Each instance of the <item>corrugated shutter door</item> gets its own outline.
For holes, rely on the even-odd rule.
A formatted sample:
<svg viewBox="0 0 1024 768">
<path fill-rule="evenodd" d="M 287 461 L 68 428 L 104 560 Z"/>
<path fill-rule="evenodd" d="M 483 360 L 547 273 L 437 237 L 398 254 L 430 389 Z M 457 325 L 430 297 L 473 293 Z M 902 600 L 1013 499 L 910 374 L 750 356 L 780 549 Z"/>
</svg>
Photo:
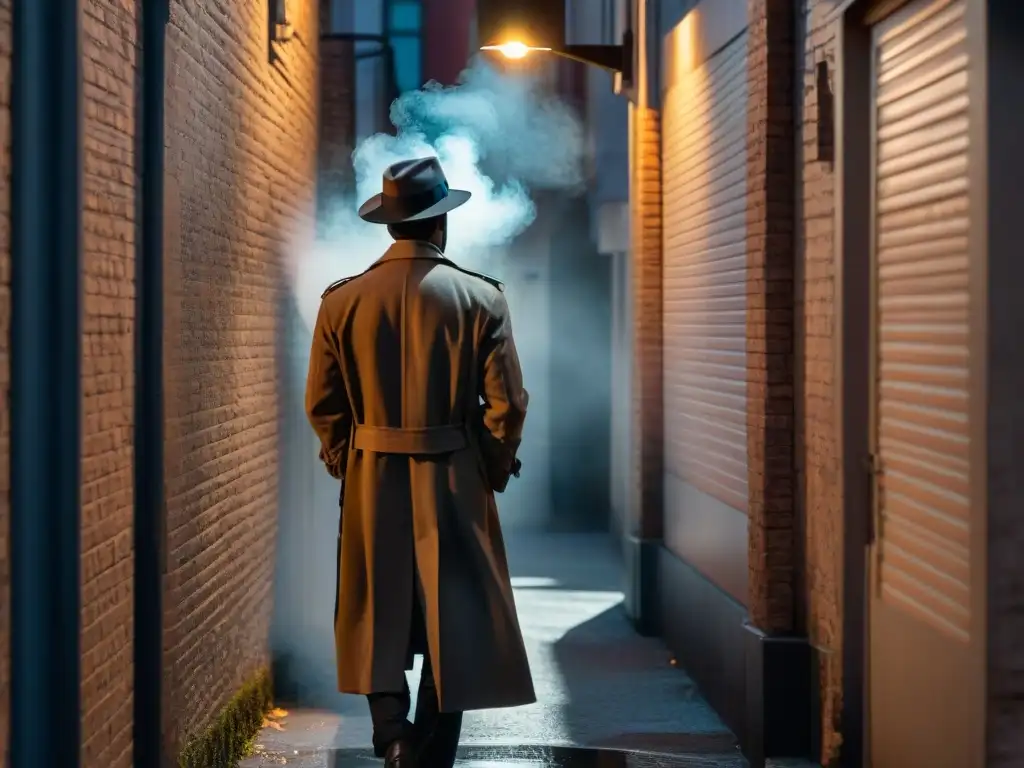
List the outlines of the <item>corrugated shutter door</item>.
<svg viewBox="0 0 1024 768">
<path fill-rule="evenodd" d="M 747 511 L 746 366 L 746 176 L 747 36 L 745 31 L 702 65 L 680 76 L 665 94 L 663 139 L 664 337 L 664 387 L 666 471 L 739 510 Z"/>
<path fill-rule="evenodd" d="M 915 3 L 875 28 L 875 176 L 876 372 L 876 438 L 881 467 L 878 491 L 878 576 L 882 599 L 955 636 L 967 640 L 970 616 L 969 589 L 970 500 L 969 496 L 968 327 L 969 290 L 968 277 L 968 63 L 963 0 L 933 0 Z"/>
</svg>

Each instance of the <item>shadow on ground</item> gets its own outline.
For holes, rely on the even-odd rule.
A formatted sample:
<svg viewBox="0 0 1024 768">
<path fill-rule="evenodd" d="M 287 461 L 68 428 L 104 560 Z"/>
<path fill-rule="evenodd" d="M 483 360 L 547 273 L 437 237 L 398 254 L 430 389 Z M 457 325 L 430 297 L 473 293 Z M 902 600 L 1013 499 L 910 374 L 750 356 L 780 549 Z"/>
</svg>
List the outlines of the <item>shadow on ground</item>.
<svg viewBox="0 0 1024 768">
<path fill-rule="evenodd" d="M 600 534 L 542 534 L 522 532 L 507 536 L 507 547 L 519 615 L 538 698 L 535 704 L 519 708 L 466 713 L 460 766 L 526 765 L 571 768 L 635 766 L 743 766 L 734 738 L 683 671 L 671 665 L 670 655 L 658 639 L 637 636 L 623 611 L 620 562 L 611 538 Z M 242 764 L 246 768 L 275 765 L 310 766 L 379 764 L 368 751 L 371 728 L 364 699 L 342 696 L 333 691 L 333 659 L 303 659 L 304 684 L 285 706 L 291 711 L 280 730 L 267 729 L 261 736 L 257 755 Z M 631 751 L 657 752 L 641 759 Z M 417 669 L 411 674 L 411 689 L 416 690 Z M 311 675 L 322 683 L 310 686 Z"/>
<path fill-rule="evenodd" d="M 550 678 L 548 691 L 559 691 L 559 721 L 567 743 L 596 747 L 687 754 L 723 755 L 736 753 L 736 739 L 702 698 L 691 678 L 671 663 L 671 655 L 658 639 L 638 637 L 625 613 L 621 594 L 623 575 L 617 548 L 610 536 L 568 534 L 515 539 L 510 545 L 510 563 L 517 587 L 517 601 L 527 637 L 541 635 L 542 644 L 535 653 L 546 661 L 540 672 Z"/>
</svg>

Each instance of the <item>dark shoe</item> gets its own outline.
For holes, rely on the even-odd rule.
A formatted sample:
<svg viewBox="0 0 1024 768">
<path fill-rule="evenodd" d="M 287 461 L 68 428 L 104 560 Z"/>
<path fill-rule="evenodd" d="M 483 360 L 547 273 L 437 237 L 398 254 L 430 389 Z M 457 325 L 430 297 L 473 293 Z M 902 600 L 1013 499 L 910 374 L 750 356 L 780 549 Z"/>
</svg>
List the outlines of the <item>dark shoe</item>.
<svg viewBox="0 0 1024 768">
<path fill-rule="evenodd" d="M 453 768 L 456 758 L 461 732 L 462 721 L 463 717 L 461 712 L 452 712 L 437 715 L 434 727 L 423 743 L 419 756 L 419 768 Z"/>
<path fill-rule="evenodd" d="M 385 768 L 417 768 L 416 752 L 412 743 L 404 739 L 399 739 L 391 744 L 388 749 L 385 756 Z"/>
</svg>

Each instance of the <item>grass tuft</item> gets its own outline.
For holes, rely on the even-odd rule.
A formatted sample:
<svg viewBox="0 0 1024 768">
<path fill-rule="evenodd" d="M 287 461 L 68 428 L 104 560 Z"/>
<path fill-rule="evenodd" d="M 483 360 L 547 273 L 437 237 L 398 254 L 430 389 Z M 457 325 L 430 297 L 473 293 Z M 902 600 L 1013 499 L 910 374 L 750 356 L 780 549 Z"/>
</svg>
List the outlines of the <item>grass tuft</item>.
<svg viewBox="0 0 1024 768">
<path fill-rule="evenodd" d="M 213 723 L 206 731 L 189 741 L 179 757 L 179 768 L 235 768 L 240 760 L 250 755 L 267 713 L 272 705 L 272 686 L 270 670 L 263 668 L 235 694 Z"/>
</svg>

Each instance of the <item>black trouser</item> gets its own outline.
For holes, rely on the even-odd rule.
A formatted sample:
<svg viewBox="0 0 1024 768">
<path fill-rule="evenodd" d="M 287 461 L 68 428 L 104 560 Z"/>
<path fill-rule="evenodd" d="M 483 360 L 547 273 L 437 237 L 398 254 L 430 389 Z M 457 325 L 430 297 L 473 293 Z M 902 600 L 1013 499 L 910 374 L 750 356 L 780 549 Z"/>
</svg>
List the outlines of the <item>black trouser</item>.
<svg viewBox="0 0 1024 768">
<path fill-rule="evenodd" d="M 423 768 L 451 768 L 454 763 L 461 730 L 463 714 L 459 712 L 440 713 L 438 698 L 429 652 L 423 654 L 423 662 L 414 723 L 408 721 L 411 704 L 411 696 L 407 681 L 402 692 L 369 693 L 368 698 L 373 728 L 373 745 L 376 755 L 382 758 L 391 744 L 400 739 L 409 740 L 419 751 L 419 765 Z M 421 623 L 412 630 L 415 636 L 417 629 L 425 635 L 422 610 L 417 599 L 412 621 Z"/>
</svg>

